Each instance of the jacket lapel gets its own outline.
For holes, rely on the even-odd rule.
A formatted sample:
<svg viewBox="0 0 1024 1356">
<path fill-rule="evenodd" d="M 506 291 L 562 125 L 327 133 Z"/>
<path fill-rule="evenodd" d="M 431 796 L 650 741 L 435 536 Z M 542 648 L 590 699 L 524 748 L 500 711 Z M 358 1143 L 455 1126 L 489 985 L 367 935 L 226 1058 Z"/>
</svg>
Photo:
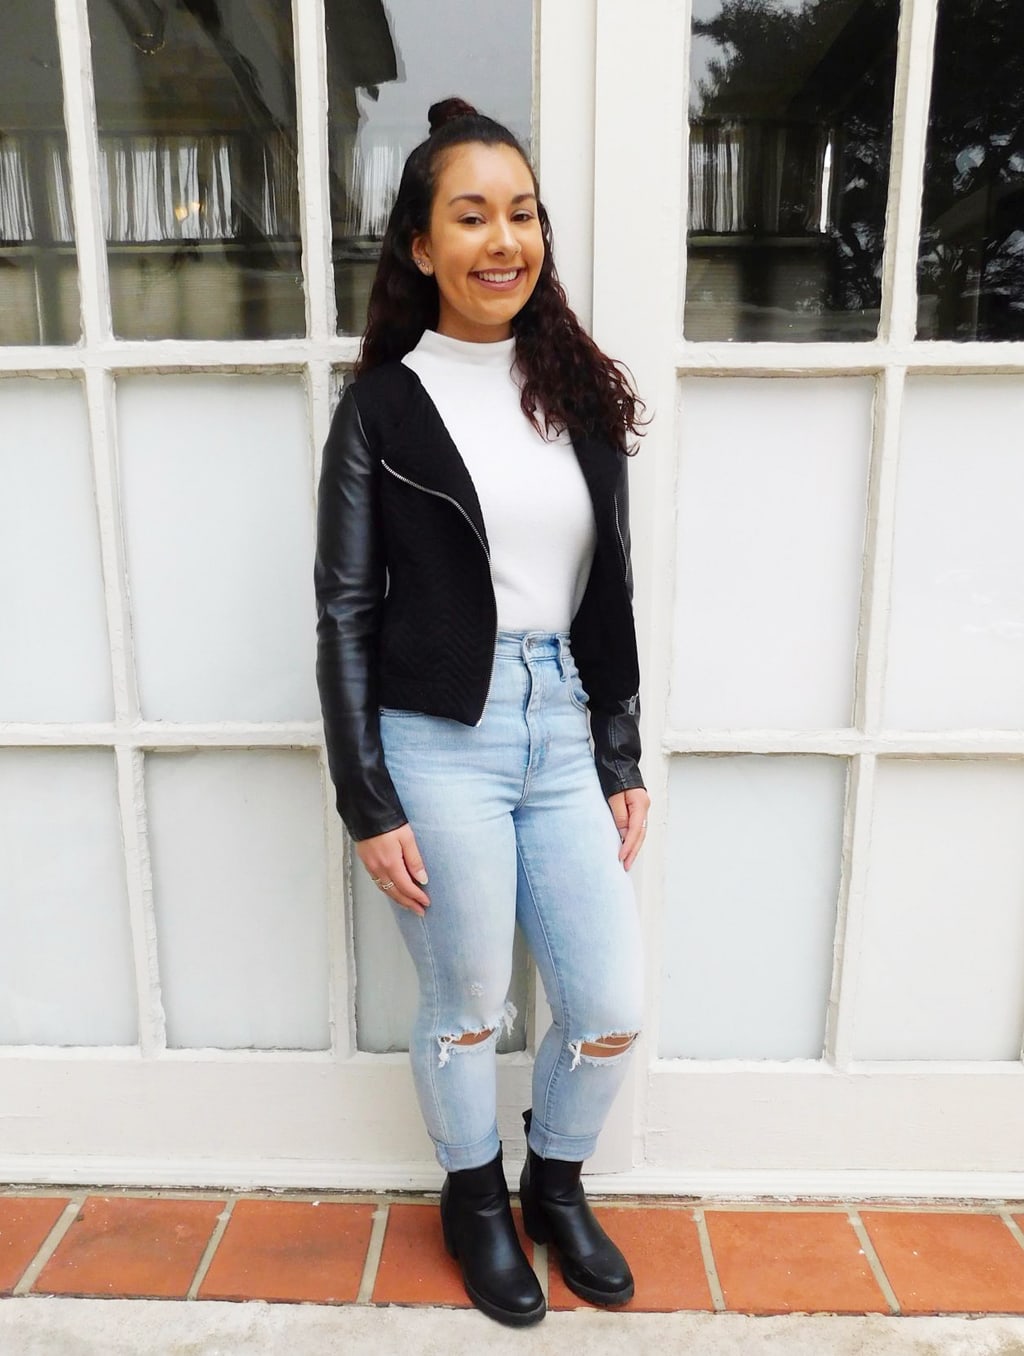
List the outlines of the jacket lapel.
<svg viewBox="0 0 1024 1356">
<path fill-rule="evenodd" d="M 449 498 L 465 513 L 485 543 L 487 538 L 481 507 L 470 473 L 437 408 L 415 372 L 402 364 L 398 365 L 409 381 L 408 399 L 404 414 L 389 443 L 388 465 L 422 489 Z"/>
</svg>

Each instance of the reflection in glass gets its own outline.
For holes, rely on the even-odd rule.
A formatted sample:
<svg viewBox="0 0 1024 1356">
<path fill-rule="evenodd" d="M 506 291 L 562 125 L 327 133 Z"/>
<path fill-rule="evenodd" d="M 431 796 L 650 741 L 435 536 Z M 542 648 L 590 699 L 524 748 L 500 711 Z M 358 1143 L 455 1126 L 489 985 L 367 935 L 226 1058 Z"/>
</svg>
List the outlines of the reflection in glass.
<svg viewBox="0 0 1024 1356">
<path fill-rule="evenodd" d="M 80 334 L 77 270 L 61 89 L 61 73 L 53 6 L 36 0 L 5 0 L 0 9 L 0 344 L 64 344 L 76 342 Z"/>
<path fill-rule="evenodd" d="M 984 340 L 1019 340 L 1024 338 L 1024 9 L 1017 0 L 940 0 L 928 135 L 919 265 L 918 336 L 923 339 Z"/>
<path fill-rule="evenodd" d="M 532 74 L 531 6 L 477 0 L 472 7 L 472 23 L 468 23 L 465 0 L 387 0 L 325 0 L 329 86 L 330 187 L 338 326 L 341 333 L 360 333 L 365 323 L 366 307 L 383 233 L 406 155 L 427 135 L 427 109 L 434 101 L 457 94 L 510 127 L 528 149 L 530 142 Z"/>
<path fill-rule="evenodd" d="M 288 0 L 89 0 L 114 330 L 128 338 L 266 338 L 300 335 L 305 329 L 296 163 L 296 118 L 291 8 Z"/>
<path fill-rule="evenodd" d="M 895 72 L 898 0 L 694 0 L 690 109 L 690 199 L 685 332 L 691 340 L 861 340 L 874 338 L 878 325 Z"/>
</svg>

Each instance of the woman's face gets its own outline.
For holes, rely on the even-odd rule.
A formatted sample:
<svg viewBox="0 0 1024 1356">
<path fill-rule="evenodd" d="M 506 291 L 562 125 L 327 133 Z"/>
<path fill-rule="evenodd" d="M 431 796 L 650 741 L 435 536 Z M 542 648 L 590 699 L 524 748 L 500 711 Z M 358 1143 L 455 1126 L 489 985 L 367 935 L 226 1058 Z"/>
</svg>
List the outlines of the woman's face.
<svg viewBox="0 0 1024 1356">
<path fill-rule="evenodd" d="M 510 337 L 512 318 L 521 310 L 534 290 L 544 257 L 544 246 L 531 170 L 517 151 L 506 145 L 489 146 L 474 142 L 456 146 L 448 154 L 438 177 L 428 232 L 412 238 L 413 261 L 435 276 L 439 291 L 439 332 L 455 338 L 478 342 L 498 341 Z"/>
</svg>

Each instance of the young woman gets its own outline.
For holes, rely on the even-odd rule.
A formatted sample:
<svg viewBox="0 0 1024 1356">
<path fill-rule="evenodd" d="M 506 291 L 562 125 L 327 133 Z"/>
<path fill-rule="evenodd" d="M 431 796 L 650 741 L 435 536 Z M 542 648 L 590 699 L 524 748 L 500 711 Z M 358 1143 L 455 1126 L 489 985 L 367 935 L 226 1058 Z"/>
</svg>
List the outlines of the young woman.
<svg viewBox="0 0 1024 1356">
<path fill-rule="evenodd" d="M 642 1014 L 640 939 L 628 872 L 643 842 L 649 801 L 639 770 L 637 647 L 633 620 L 625 452 L 638 424 L 638 400 L 619 367 L 591 342 L 569 308 L 553 264 L 550 225 L 525 153 L 508 129 L 454 98 L 430 108 L 431 135 L 409 155 L 383 242 L 356 379 L 345 390 L 323 455 L 315 578 L 318 608 L 318 674 L 329 762 L 341 816 L 373 881 L 388 898 L 418 973 L 421 999 L 409 1051 L 422 1114 L 447 1177 L 440 1197 L 444 1238 L 474 1303 L 499 1321 L 526 1325 L 544 1316 L 544 1298 L 513 1229 L 496 1122 L 495 1051 L 499 1030 L 517 1016 L 506 1000 L 517 921 L 538 965 L 554 1019 L 537 1052 L 521 1196 L 525 1227 L 534 1241 L 554 1243 L 569 1288 L 597 1304 L 623 1304 L 634 1292 L 629 1266 L 588 1209 L 579 1178 L 626 1070 Z"/>
</svg>

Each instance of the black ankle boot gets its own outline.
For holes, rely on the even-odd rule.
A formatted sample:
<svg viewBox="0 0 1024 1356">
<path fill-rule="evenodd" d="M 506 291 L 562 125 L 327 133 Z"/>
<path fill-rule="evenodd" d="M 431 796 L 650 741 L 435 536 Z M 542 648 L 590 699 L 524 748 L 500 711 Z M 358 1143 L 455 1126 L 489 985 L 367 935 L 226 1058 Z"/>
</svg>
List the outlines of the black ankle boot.
<svg viewBox="0 0 1024 1356">
<path fill-rule="evenodd" d="M 596 1304 L 613 1305 L 626 1303 L 634 1295 L 634 1281 L 626 1260 L 595 1218 L 585 1197 L 580 1179 L 582 1163 L 539 1157 L 529 1146 L 520 1182 L 520 1197 L 525 1228 L 530 1238 L 537 1243 L 553 1243 L 559 1254 L 561 1272 L 567 1286 L 577 1295 Z M 523 1115 L 527 1135 L 532 1122 L 529 1109 Z"/>
<path fill-rule="evenodd" d="M 445 1246 L 452 1257 L 459 1261 L 467 1294 L 478 1308 L 501 1323 L 522 1327 L 539 1321 L 547 1311 L 543 1292 L 521 1246 L 512 1217 L 500 1150 L 496 1158 L 484 1166 L 449 1173 L 441 1191 L 440 1209 Z"/>
</svg>

